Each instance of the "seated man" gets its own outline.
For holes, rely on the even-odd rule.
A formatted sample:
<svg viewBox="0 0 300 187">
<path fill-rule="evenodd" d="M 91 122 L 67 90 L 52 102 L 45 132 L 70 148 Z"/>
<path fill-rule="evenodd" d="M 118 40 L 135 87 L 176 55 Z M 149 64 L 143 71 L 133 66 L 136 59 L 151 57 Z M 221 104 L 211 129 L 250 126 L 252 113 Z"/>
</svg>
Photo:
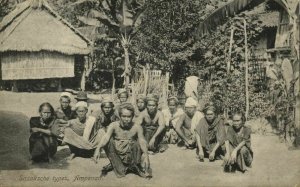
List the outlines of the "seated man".
<svg viewBox="0 0 300 187">
<path fill-rule="evenodd" d="M 90 104 L 91 100 L 92 99 L 88 98 L 88 94 L 87 93 L 83 91 L 79 91 L 76 96 L 75 98 L 76 102 L 76 103 L 82 101 L 87 103 L 88 109 L 87 116 L 90 116 L 94 109 L 94 107 L 92 106 L 95 106 Z M 73 110 L 75 110 L 74 107 Z M 76 115 L 76 112 L 75 113 Z"/>
<path fill-rule="evenodd" d="M 67 92 L 63 92 L 60 97 L 60 105 L 55 112 L 56 114 L 56 119 L 57 119 L 55 123 L 51 128 L 51 130 L 52 134 L 58 137 L 58 141 L 60 137 L 63 137 L 63 132 L 68 120 L 75 119 L 76 117 L 75 111 L 73 111 L 70 105 L 71 99 L 71 94 Z M 61 143 L 60 141 L 58 142 Z"/>
<path fill-rule="evenodd" d="M 192 148 L 190 149 L 196 148 L 196 145 L 195 132 L 194 132 L 196 124 L 203 118 L 203 114 L 200 112 L 196 110 L 198 103 L 196 100 L 191 97 L 190 97 L 186 100 L 185 107 L 185 113 L 181 115 L 177 122 L 175 126 L 175 129 L 177 133 L 182 140 L 182 141 L 184 141 L 179 143 L 184 143 L 187 148 Z"/>
<path fill-rule="evenodd" d="M 168 108 L 163 110 L 162 111 L 162 112 L 164 116 L 166 127 L 167 128 L 165 137 L 164 138 L 167 143 L 176 144 L 178 140 L 178 136 L 175 130 L 174 131 L 174 127 L 177 122 L 182 114 L 184 114 L 184 111 L 180 108 L 178 108 L 178 99 L 175 97 L 169 97 L 168 100 Z"/>
<path fill-rule="evenodd" d="M 135 120 L 135 124 L 141 126 L 143 129 L 145 138 L 148 143 L 148 148 L 150 151 L 157 152 L 161 152 L 165 151 L 165 147 L 162 146 L 161 143 L 165 134 L 165 127 L 164 120 L 162 112 L 158 110 L 158 98 L 155 96 L 151 94 L 150 93 L 147 97 L 147 103 L 146 110 L 140 113 L 139 117 Z"/>
<path fill-rule="evenodd" d="M 228 127 L 227 134 L 227 138 L 229 142 L 230 158 L 230 159 L 225 160 L 225 165 L 224 170 L 225 172 L 229 172 L 229 171 L 233 172 L 237 169 L 243 172 L 247 171 L 246 170 L 246 167 L 251 167 L 251 165 L 253 158 L 253 153 L 251 147 L 251 129 L 248 127 L 244 126 L 245 120 L 244 114 L 241 112 L 237 112 L 233 113 L 233 125 Z"/>
<path fill-rule="evenodd" d="M 197 125 L 195 130 L 196 132 L 196 136 L 199 154 L 199 159 L 202 163 L 204 161 L 204 157 L 208 157 L 210 161 L 214 161 L 216 157 L 217 158 L 221 158 L 229 147 L 228 141 L 226 141 L 226 134 L 225 129 L 224 120 L 216 115 L 216 109 L 213 105 L 209 105 L 204 108 L 205 117 L 201 119 L 199 123 Z M 228 159 L 229 156 L 227 151 L 226 158 Z M 225 143 L 226 146 L 224 146 L 224 141 Z"/>
<path fill-rule="evenodd" d="M 93 111 L 91 115 L 95 117 L 96 119 L 96 124 L 93 129 L 91 133 L 91 136 L 95 136 L 95 133 L 102 133 L 104 134 L 107 130 L 108 125 L 115 121 L 119 120 L 118 119 L 117 115 L 115 113 L 114 109 L 114 105 L 112 99 L 108 98 L 104 98 L 100 106 L 101 107 L 100 110 Z"/>
<path fill-rule="evenodd" d="M 123 177 L 130 171 L 135 172 L 139 175 L 143 177 L 152 177 L 148 172 L 150 166 L 147 148 L 147 143 L 143 135 L 143 130 L 140 126 L 134 125 L 133 121 L 134 113 L 134 107 L 129 103 L 125 103 L 120 106 L 119 112 L 120 114 L 120 121 L 116 121 L 109 125 L 106 133 L 95 151 L 94 156 L 96 163 L 100 156 L 100 149 L 104 147 L 106 154 L 109 159 L 111 164 L 103 168 L 101 176 L 106 175 L 107 172 L 113 170 L 118 177 Z M 144 159 L 142 162 L 142 153 Z M 141 164 L 144 163 L 144 166 Z"/>
<path fill-rule="evenodd" d="M 120 105 L 124 103 L 128 103 L 127 102 L 129 96 L 128 93 L 126 89 L 120 89 L 117 94 L 119 101 L 118 100 L 116 104 L 115 105 L 115 109 L 114 107 L 116 115 L 119 117 L 119 114 L 118 113 Z"/>
<path fill-rule="evenodd" d="M 64 131 L 64 135 L 63 142 L 69 145 L 69 146 L 71 153 L 69 159 L 73 159 L 75 156 L 86 157 L 92 157 L 97 144 L 99 143 L 102 137 L 101 138 L 101 133 L 97 134 L 98 135 L 91 136 L 91 133 L 96 121 L 95 117 L 91 116 L 87 117 L 87 113 L 88 109 L 87 103 L 83 101 L 79 101 L 81 102 L 76 103 L 75 109 L 76 107 L 77 118 L 72 120 L 68 121 L 68 124 Z"/>
<path fill-rule="evenodd" d="M 53 157 L 57 151 L 57 142 L 56 137 L 54 137 L 50 130 L 51 127 L 54 123 L 55 119 L 55 115 L 54 110 L 50 103 L 44 103 L 40 105 L 39 110 L 40 115 L 38 117 L 34 117 L 30 118 L 30 129 L 29 146 L 29 150 L 31 157 L 31 161 L 34 162 L 52 162 L 53 158 Z"/>
<path fill-rule="evenodd" d="M 135 114 L 135 118 L 137 118 L 141 112 L 143 112 L 146 108 L 146 97 L 143 95 L 141 94 L 137 96 L 136 103 L 137 109 L 136 107 Z"/>
<path fill-rule="evenodd" d="M 71 94 L 67 92 L 63 92 L 60 97 L 60 107 L 57 108 L 55 112 L 56 114 L 57 119 L 61 119 L 66 121 L 77 118 L 76 117 L 76 115 L 74 111 L 73 112 L 70 104 L 71 102 Z"/>
</svg>

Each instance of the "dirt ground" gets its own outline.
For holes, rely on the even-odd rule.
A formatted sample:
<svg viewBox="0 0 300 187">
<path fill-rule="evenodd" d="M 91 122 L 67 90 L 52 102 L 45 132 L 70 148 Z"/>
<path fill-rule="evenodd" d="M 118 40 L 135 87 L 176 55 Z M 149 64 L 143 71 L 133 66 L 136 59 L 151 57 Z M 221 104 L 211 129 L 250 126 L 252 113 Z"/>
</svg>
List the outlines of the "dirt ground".
<svg viewBox="0 0 300 187">
<path fill-rule="evenodd" d="M 54 186 L 52 185 L 71 186 L 296 186 L 300 186 L 300 150 L 289 151 L 284 143 L 280 143 L 278 136 L 264 136 L 252 134 L 252 145 L 254 153 L 254 161 L 251 169 L 243 174 L 238 172 L 234 174 L 224 173 L 221 166 L 222 161 L 209 162 L 206 159 L 203 164 L 196 160 L 195 150 L 185 150 L 172 144 L 166 152 L 154 155 L 150 155 L 150 160 L 153 173 L 153 177 L 151 180 L 143 179 L 133 174 L 130 174 L 124 178 L 119 179 L 112 172 L 100 181 L 100 169 L 109 162 L 107 158 L 102 158 L 97 165 L 91 159 L 77 158 L 69 162 L 65 159 L 69 154 L 68 146 L 60 147 L 56 155 L 54 163 L 37 164 L 33 165 L 28 165 L 28 140 L 29 134 L 28 121 L 29 117 L 37 115 L 37 111 L 39 104 L 46 101 L 52 103 L 56 108 L 58 104 L 59 93 L 22 93 L 0 92 L 0 138 L 1 142 L 0 149 L 0 186 Z M 92 107 L 97 107 L 98 103 L 94 101 Z M 89 96 L 95 99 L 100 98 L 100 96 Z"/>
</svg>

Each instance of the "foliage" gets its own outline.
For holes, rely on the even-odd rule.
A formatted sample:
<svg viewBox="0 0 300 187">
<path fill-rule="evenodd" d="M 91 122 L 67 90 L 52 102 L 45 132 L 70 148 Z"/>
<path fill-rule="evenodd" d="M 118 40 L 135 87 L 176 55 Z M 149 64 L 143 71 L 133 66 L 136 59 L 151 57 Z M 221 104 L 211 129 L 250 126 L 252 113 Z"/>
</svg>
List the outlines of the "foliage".
<svg viewBox="0 0 300 187">
<path fill-rule="evenodd" d="M 77 18 L 84 24 L 96 27 L 101 27 L 103 24 L 108 30 L 109 36 L 118 39 L 119 43 L 123 47 L 124 61 L 124 71 L 123 75 L 125 79 L 125 87 L 127 87 L 129 83 L 129 77 L 131 74 L 131 66 L 129 58 L 129 52 L 131 45 L 132 38 L 136 35 L 139 30 L 142 16 L 146 6 L 146 1 L 140 0 L 107 0 L 103 1 L 89 0 L 82 0 L 73 3 L 74 6 L 82 8 L 86 10 L 84 15 L 77 15 Z"/>
<path fill-rule="evenodd" d="M 14 9 L 17 3 L 18 3 L 23 1 L 17 0 L 0 0 L 0 21 L 1 21 L 3 17 L 7 15 L 8 13 Z"/>
<path fill-rule="evenodd" d="M 194 55 L 193 46 L 195 42 L 194 35 L 201 16 L 203 13 L 202 11 L 209 2 L 210 1 L 185 0 L 187 1 L 173 0 L 153 0 L 147 6 L 141 25 L 141 29 L 134 41 L 135 44 L 132 50 L 132 52 L 139 55 L 139 62 L 142 64 L 150 63 L 152 68 L 160 69 L 164 71 L 171 71 L 171 76 L 176 83 L 178 83 L 180 79 L 184 79 L 190 73 L 187 65 L 193 60 L 192 57 Z"/>
<path fill-rule="evenodd" d="M 214 101 L 220 110 L 219 112 L 224 112 L 225 109 L 230 111 L 238 109 L 245 109 L 245 76 L 244 71 L 245 51 L 244 30 L 243 19 L 246 19 L 247 25 L 248 49 L 251 49 L 256 45 L 257 39 L 262 29 L 259 22 L 255 16 L 248 16 L 243 14 L 239 14 L 224 24 L 218 27 L 217 30 L 209 35 L 202 37 L 200 41 L 194 45 L 194 49 L 203 56 L 199 67 L 202 71 L 200 76 L 203 79 L 210 79 L 211 83 L 212 100 Z M 230 33 L 232 28 L 234 29 L 232 52 L 229 54 Z M 231 67 L 229 75 L 227 72 L 227 61 L 230 61 Z"/>
</svg>

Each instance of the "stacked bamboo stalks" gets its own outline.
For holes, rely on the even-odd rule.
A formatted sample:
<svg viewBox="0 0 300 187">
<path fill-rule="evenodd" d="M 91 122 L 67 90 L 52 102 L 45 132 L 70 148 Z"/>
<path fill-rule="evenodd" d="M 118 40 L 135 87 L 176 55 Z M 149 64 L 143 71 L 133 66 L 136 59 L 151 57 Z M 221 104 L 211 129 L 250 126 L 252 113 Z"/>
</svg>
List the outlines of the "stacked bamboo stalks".
<svg viewBox="0 0 300 187">
<path fill-rule="evenodd" d="M 145 71 L 142 76 L 138 78 L 136 82 L 131 82 L 131 86 L 132 94 L 131 101 L 135 106 L 137 95 L 142 94 L 146 96 L 146 95 L 151 94 L 157 95 L 160 99 L 159 100 L 159 108 L 163 108 L 166 107 L 167 103 L 168 91 L 168 86 L 169 78 L 168 74 L 159 76 L 151 76 L 150 72 L 149 71 Z"/>
</svg>

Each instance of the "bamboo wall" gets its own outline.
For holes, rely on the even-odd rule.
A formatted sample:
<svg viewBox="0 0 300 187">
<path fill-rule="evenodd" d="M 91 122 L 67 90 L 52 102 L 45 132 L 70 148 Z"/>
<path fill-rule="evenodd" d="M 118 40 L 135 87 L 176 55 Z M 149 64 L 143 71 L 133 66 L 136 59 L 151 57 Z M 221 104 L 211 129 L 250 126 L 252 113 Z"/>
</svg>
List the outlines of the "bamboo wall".
<svg viewBox="0 0 300 187">
<path fill-rule="evenodd" d="M 34 79 L 57 78 L 70 77 L 74 77 L 74 56 L 66 55 L 54 52 L 11 52 L 9 53 L 5 53 L 1 55 L 1 60 L 2 80 L 15 80 Z"/>
</svg>

